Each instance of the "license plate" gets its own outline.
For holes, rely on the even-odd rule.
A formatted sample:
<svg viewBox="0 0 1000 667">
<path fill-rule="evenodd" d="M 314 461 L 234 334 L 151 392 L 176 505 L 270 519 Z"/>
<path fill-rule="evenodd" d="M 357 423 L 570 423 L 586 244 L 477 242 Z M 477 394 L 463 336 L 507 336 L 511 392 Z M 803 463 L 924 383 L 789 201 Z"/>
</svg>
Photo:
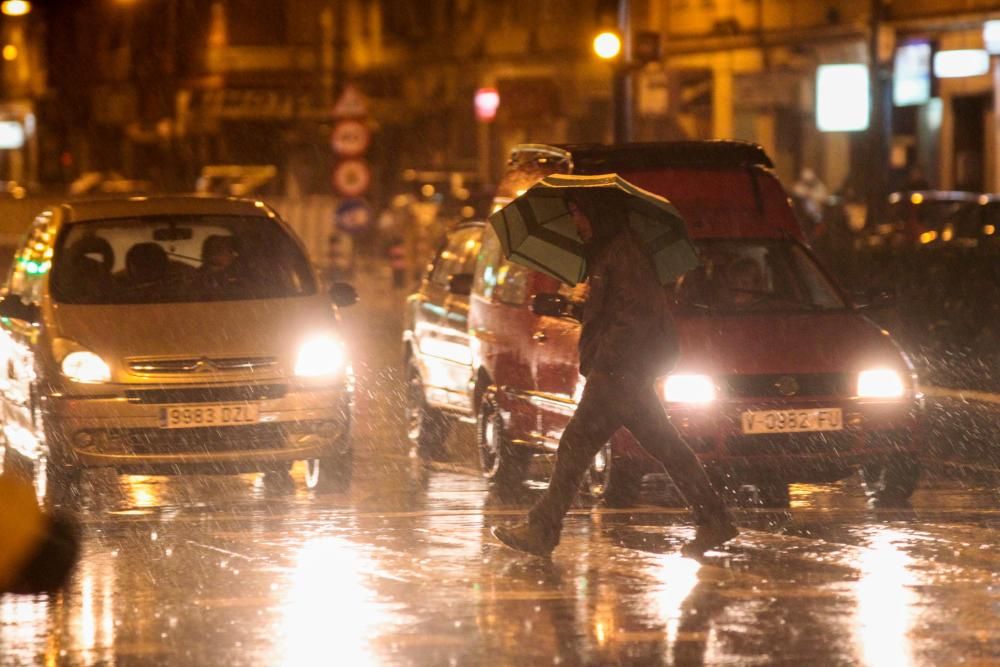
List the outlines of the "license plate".
<svg viewBox="0 0 1000 667">
<path fill-rule="evenodd" d="M 747 434 L 786 433 L 832 431 L 843 430 L 842 412 L 840 408 L 752 411 L 742 412 L 742 433 Z"/>
<path fill-rule="evenodd" d="M 235 404 L 177 405 L 161 408 L 160 415 L 160 427 L 168 429 L 211 427 L 252 424 L 259 422 L 259 409 L 257 405 L 245 403 Z"/>
</svg>

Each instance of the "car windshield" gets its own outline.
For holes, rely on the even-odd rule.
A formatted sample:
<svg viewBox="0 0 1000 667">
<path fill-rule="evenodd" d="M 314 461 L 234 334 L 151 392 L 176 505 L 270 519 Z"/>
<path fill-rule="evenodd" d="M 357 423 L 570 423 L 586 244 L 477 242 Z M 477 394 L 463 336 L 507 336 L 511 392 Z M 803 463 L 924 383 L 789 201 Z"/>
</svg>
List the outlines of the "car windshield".
<svg viewBox="0 0 1000 667">
<path fill-rule="evenodd" d="M 833 286 L 809 255 L 799 245 L 789 241 L 726 240 L 722 241 L 702 241 L 697 244 L 702 261 L 702 265 L 684 276 L 677 284 L 678 301 L 689 306 L 716 311 L 827 310 L 844 308 L 845 304 Z"/>
<path fill-rule="evenodd" d="M 192 215 L 131 218 L 75 223 L 63 232 L 55 250 L 51 280 L 53 297 L 58 302 L 74 304 L 123 304 L 220 301 L 291 297 L 315 294 L 316 288 L 306 257 L 290 236 L 276 222 L 260 217 Z"/>
</svg>

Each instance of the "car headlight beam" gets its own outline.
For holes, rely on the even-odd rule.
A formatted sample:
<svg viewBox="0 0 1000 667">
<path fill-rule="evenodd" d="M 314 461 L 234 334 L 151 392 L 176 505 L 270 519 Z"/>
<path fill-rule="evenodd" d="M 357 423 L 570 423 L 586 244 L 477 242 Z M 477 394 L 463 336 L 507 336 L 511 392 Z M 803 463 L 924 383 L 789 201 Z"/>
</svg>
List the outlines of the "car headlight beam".
<svg viewBox="0 0 1000 667">
<path fill-rule="evenodd" d="M 64 376 L 71 380 L 79 383 L 96 384 L 109 382 L 111 378 L 110 369 L 106 362 L 97 355 L 89 351 L 75 351 L 70 353 L 62 360 L 61 369 Z"/>
<path fill-rule="evenodd" d="M 346 365 L 346 352 L 344 344 L 334 336 L 319 336 L 306 340 L 300 347 L 294 370 L 296 376 L 303 377 L 326 377 L 336 375 L 342 372 Z"/>
<path fill-rule="evenodd" d="M 663 398 L 667 403 L 698 404 L 704 405 L 713 402 L 716 398 L 716 389 L 714 381 L 710 376 L 702 374 L 674 374 L 667 377 L 663 384 Z"/>
<path fill-rule="evenodd" d="M 862 398 L 893 399 L 901 398 L 905 395 L 906 387 L 903 378 L 897 371 L 885 368 L 863 370 L 858 374 L 857 397 Z"/>
</svg>

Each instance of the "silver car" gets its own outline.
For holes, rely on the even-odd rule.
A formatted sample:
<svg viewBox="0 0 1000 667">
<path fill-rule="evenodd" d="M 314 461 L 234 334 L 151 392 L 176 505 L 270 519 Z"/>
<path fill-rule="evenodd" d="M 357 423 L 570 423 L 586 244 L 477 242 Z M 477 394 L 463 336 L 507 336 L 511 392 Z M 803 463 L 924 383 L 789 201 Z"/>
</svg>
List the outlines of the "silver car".
<svg viewBox="0 0 1000 667">
<path fill-rule="evenodd" d="M 124 473 L 239 472 L 263 471 L 285 479 L 292 461 L 305 460 L 308 486 L 343 487 L 349 482 L 352 457 L 350 436 L 354 380 L 336 309 L 358 299 L 352 287 L 337 282 L 327 294 L 294 233 L 262 202 L 236 199 L 171 197 L 69 203 L 47 209 L 35 219 L 15 257 L 0 305 L 0 385 L 6 465 L 26 465 L 39 472 L 55 502 L 64 502 L 87 467 L 110 467 Z"/>
</svg>

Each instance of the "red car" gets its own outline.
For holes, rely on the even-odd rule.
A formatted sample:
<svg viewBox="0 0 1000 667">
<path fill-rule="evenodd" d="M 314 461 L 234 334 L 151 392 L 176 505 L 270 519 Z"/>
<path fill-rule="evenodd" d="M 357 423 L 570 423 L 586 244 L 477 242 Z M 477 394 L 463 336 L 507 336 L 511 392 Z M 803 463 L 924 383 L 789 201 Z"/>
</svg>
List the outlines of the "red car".
<svg viewBox="0 0 1000 667">
<path fill-rule="evenodd" d="M 704 263 L 671 287 L 681 347 L 679 363 L 659 387 L 668 414 L 718 482 L 732 488 L 752 483 L 764 505 L 787 505 L 789 482 L 831 482 L 849 476 L 860 466 L 869 494 L 882 503 L 906 502 L 919 478 L 920 415 L 922 402 L 911 365 L 889 334 L 867 319 L 860 307 L 851 304 L 810 252 L 767 155 L 758 146 L 736 142 L 673 142 L 611 146 L 522 146 L 515 149 L 495 202 L 499 207 L 550 172 L 592 174 L 616 172 L 641 187 L 668 198 L 683 215 Z M 582 388 L 577 355 L 579 324 L 569 314 L 573 292 L 552 278 L 503 260 L 497 236 L 488 228 L 476 264 L 469 316 L 479 448 L 485 476 L 503 485 L 521 481 L 531 455 L 555 448 Z M 642 474 L 661 470 L 623 430 L 595 458 L 588 483 L 590 491 L 610 504 L 627 505 L 637 498 Z"/>
</svg>

